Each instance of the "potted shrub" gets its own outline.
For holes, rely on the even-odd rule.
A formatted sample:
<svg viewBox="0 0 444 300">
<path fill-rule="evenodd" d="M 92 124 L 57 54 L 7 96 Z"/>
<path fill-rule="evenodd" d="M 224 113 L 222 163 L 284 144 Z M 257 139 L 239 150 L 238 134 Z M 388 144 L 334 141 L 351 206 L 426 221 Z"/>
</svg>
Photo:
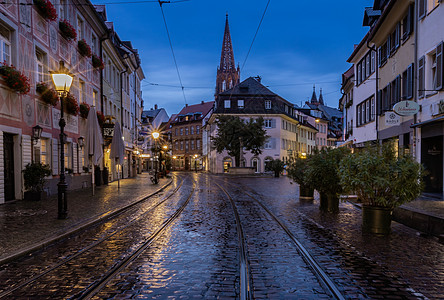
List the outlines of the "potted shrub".
<svg viewBox="0 0 444 300">
<path fill-rule="evenodd" d="M 13 90 L 20 94 L 24 95 L 29 93 L 30 89 L 30 82 L 28 78 L 19 71 L 12 65 L 9 65 L 3 62 L 0 66 L 0 74 L 6 85 Z"/>
<path fill-rule="evenodd" d="M 53 4 L 48 0 L 33 0 L 33 2 L 37 10 L 42 17 L 50 21 L 55 21 L 57 18 L 57 12 Z"/>
<path fill-rule="evenodd" d="M 362 215 L 362 229 L 364 233 L 390 234 L 391 217 L 393 209 L 404 203 L 411 201 L 418 197 L 421 193 L 423 188 L 423 180 L 424 171 L 422 165 L 417 162 L 409 155 L 401 155 L 397 156 L 392 146 L 386 145 L 382 147 L 377 147 L 367 148 L 360 152 L 354 154 L 350 154 L 341 161 L 339 170 L 341 183 L 345 191 L 355 193 L 363 204 Z"/>
<path fill-rule="evenodd" d="M 37 84 L 36 88 L 36 92 L 40 95 L 39 99 L 47 104 L 54 106 L 56 106 L 58 102 L 58 95 L 56 91 L 52 88 L 50 88 L 43 82 Z"/>
<path fill-rule="evenodd" d="M 308 161 L 307 174 L 307 182 L 320 193 L 320 210 L 328 212 L 339 212 L 339 199 L 340 195 L 343 191 L 340 181 L 339 172 L 339 164 L 341 160 L 349 151 L 347 148 L 341 148 L 331 149 L 327 148 L 315 152 Z"/>
<path fill-rule="evenodd" d="M 306 173 L 307 171 L 309 158 L 301 157 L 293 158 L 289 162 L 287 169 L 289 177 L 295 182 L 299 184 L 299 198 L 304 199 L 313 200 L 314 196 L 314 189 L 309 184 Z"/>
<path fill-rule="evenodd" d="M 62 36 L 68 41 L 76 39 L 77 35 L 76 31 L 72 25 L 70 24 L 68 20 L 64 19 L 59 22 L 59 28 Z"/>
<path fill-rule="evenodd" d="M 77 103 L 77 100 L 72 94 L 68 93 L 64 99 L 64 111 L 74 116 L 76 116 L 77 115 L 79 111 L 79 107 Z"/>
<path fill-rule="evenodd" d="M 40 163 L 33 162 L 26 165 L 25 169 L 23 170 L 24 180 L 25 190 L 26 188 L 25 196 L 25 200 L 40 200 L 43 189 L 46 182 L 45 177 L 50 176 L 51 172 L 49 165 L 45 165 Z"/>
<path fill-rule="evenodd" d="M 274 172 L 274 177 L 279 177 L 281 172 L 284 170 L 284 163 L 283 161 L 279 159 L 274 159 L 276 160 L 271 161 L 267 166 L 268 171 L 270 171 Z"/>
<path fill-rule="evenodd" d="M 92 56 L 92 52 L 90 46 L 86 43 L 85 39 L 83 39 L 78 41 L 78 47 L 79 53 L 83 56 L 87 57 L 91 57 Z"/>
<path fill-rule="evenodd" d="M 81 103 L 79 106 L 79 108 L 80 116 L 85 119 L 88 117 L 89 109 L 90 111 L 90 106 L 86 103 Z"/>
<path fill-rule="evenodd" d="M 93 68 L 94 68 L 98 69 L 97 68 L 101 70 L 104 69 L 104 64 L 101 58 L 98 56 L 94 54 L 92 56 L 92 64 Z"/>
</svg>

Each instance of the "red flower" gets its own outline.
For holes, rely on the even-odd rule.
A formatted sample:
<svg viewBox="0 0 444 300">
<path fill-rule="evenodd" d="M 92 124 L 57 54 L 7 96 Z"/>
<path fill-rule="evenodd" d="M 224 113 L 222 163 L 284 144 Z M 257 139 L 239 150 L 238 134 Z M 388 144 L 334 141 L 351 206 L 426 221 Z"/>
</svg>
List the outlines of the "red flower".
<svg viewBox="0 0 444 300">
<path fill-rule="evenodd" d="M 48 0 L 33 0 L 34 3 L 38 11 L 42 16 L 44 18 L 51 21 L 55 21 L 57 18 L 57 12 L 53 4 Z"/>
<path fill-rule="evenodd" d="M 86 103 L 81 103 L 80 106 L 80 115 L 81 117 L 86 119 L 88 117 L 89 109 L 90 111 L 90 106 Z"/>
<path fill-rule="evenodd" d="M 95 68 L 99 68 L 100 70 L 104 69 L 104 64 L 101 58 L 98 56 L 94 54 L 92 56 L 92 66 Z"/>
<path fill-rule="evenodd" d="M 44 102 L 50 105 L 55 106 L 57 105 L 58 101 L 58 95 L 56 91 L 52 88 L 49 87 L 43 82 L 37 84 L 36 89 L 37 93 L 41 94 L 40 95 L 39 99 Z"/>
<path fill-rule="evenodd" d="M 78 41 L 78 47 L 79 51 L 82 56 L 91 57 L 92 53 L 90 46 L 88 45 L 84 39 Z"/>
<path fill-rule="evenodd" d="M 77 100 L 72 94 L 68 93 L 66 97 L 64 99 L 64 111 L 70 114 L 75 116 L 77 115 L 79 111 L 79 107 L 77 101 Z"/>
<path fill-rule="evenodd" d="M 6 85 L 20 94 L 25 94 L 29 93 L 30 89 L 30 83 L 28 78 L 20 72 L 12 65 L 7 65 L 4 61 L 0 67 L 0 75 L 3 79 L 5 81 Z"/>
<path fill-rule="evenodd" d="M 66 20 L 61 20 L 59 23 L 59 28 L 63 37 L 68 40 L 72 40 L 76 39 L 77 35 L 76 31 L 72 25 L 65 19 Z"/>
<path fill-rule="evenodd" d="M 105 123 L 105 117 L 103 113 L 99 111 L 97 111 L 97 114 L 98 122 L 101 128 L 102 126 L 103 128 L 103 124 Z"/>
</svg>

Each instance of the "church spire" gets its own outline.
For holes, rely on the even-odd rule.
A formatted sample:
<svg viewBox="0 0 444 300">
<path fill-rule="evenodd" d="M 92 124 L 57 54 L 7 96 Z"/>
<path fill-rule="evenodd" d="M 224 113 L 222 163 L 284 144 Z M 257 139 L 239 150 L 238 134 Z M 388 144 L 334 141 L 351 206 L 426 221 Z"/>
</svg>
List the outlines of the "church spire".
<svg viewBox="0 0 444 300">
<path fill-rule="evenodd" d="M 322 88 L 320 89 L 320 93 L 319 100 L 318 101 L 320 105 L 324 105 L 323 95 L 322 94 Z"/>
<path fill-rule="evenodd" d="M 217 70 L 216 87 L 216 95 L 224 91 L 233 87 L 239 83 L 240 77 L 240 69 L 235 67 L 235 63 L 233 50 L 228 20 L 228 12 L 226 15 L 225 29 L 224 34 L 221 54 L 220 65 Z"/>
<path fill-rule="evenodd" d="M 313 91 L 311 100 L 311 104 L 317 104 L 318 102 L 315 90 L 315 85 L 313 85 Z"/>
</svg>

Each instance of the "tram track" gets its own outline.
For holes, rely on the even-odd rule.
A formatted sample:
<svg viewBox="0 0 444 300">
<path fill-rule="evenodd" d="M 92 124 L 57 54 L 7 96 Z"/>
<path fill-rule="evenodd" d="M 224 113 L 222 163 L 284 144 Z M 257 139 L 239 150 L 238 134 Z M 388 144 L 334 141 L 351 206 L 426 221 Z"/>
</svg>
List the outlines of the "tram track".
<svg viewBox="0 0 444 300">
<path fill-rule="evenodd" d="M 285 233 L 295 246 L 298 252 L 317 278 L 321 284 L 327 290 L 330 295 L 336 299 L 345 299 L 341 292 L 333 281 L 306 248 L 301 243 L 286 225 L 265 205 L 261 201 L 251 194 L 244 190 L 241 192 L 249 197 L 263 209 Z M 242 229 L 242 238 L 243 244 L 240 251 L 244 253 L 240 256 L 242 261 L 242 256 L 246 258 L 248 257 L 247 249 L 245 247 L 245 238 L 243 233 L 242 226 L 240 223 L 239 215 L 236 208 L 235 203 L 228 191 L 219 184 L 215 183 L 227 196 L 229 198 L 235 212 L 237 227 Z M 237 185 L 224 181 L 223 183 L 237 187 Z M 241 286 L 241 290 L 247 288 Z M 253 288 L 250 285 L 248 289 Z M 243 299 L 250 299 L 248 298 L 240 298 Z"/>
<path fill-rule="evenodd" d="M 171 193 L 155 204 L 150 207 L 144 212 L 127 223 L 123 226 L 118 228 L 86 247 L 85 247 L 74 254 L 50 267 L 38 274 L 31 277 L 0 293 L 0 298 L 6 297 L 17 291 L 33 284 L 43 277 L 50 274 L 67 265 L 72 261 L 78 258 L 102 244 L 118 234 L 123 232 L 132 226 L 138 221 L 142 220 L 175 195 L 177 195 L 179 190 L 183 185 L 185 179 L 181 179 L 180 183 Z M 138 249 L 125 257 L 119 262 L 114 265 L 100 280 L 94 283 L 79 295 L 73 297 L 73 299 L 88 299 L 97 292 L 99 287 L 103 286 L 104 282 L 110 280 L 114 274 L 123 268 L 123 266 L 128 264 L 153 242 L 182 212 L 185 208 L 194 193 L 196 186 L 195 182 L 193 180 L 193 187 L 188 197 L 172 215 L 164 221 L 160 227 L 154 231 L 154 232 Z M 135 207 L 134 203 L 133 205 L 113 216 L 114 217 L 129 211 Z M 152 194 L 136 202 L 140 204 L 149 199 L 154 194 Z M 109 220 L 112 217 L 108 217 L 104 222 Z"/>
</svg>

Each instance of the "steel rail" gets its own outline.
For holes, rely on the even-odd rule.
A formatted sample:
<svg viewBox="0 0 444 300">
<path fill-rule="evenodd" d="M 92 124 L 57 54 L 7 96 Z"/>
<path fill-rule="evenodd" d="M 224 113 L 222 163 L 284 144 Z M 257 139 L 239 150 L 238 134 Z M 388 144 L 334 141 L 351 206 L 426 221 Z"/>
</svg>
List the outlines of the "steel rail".
<svg viewBox="0 0 444 300">
<path fill-rule="evenodd" d="M 222 186 L 217 183 L 215 183 L 225 194 L 229 200 L 231 204 L 235 217 L 236 221 L 236 225 L 240 249 L 239 248 L 240 260 L 240 300 L 252 299 L 251 289 L 251 285 L 250 268 L 248 258 L 248 251 L 246 245 L 245 238 L 240 218 L 238 211 L 233 199 L 229 194 Z"/>
<path fill-rule="evenodd" d="M 184 181 L 181 177 L 181 183 L 167 196 L 159 202 L 151 207 L 141 215 L 128 222 L 122 227 L 118 228 L 104 237 L 98 240 L 67 258 L 59 262 L 40 273 L 31 277 L 24 281 L 16 285 L 11 288 L 0 293 L 0 298 L 7 296 L 13 292 L 26 286 L 36 281 L 40 278 L 57 269 L 86 252 L 99 245 L 115 235 L 121 232 L 127 228 L 135 222 L 141 219 L 145 216 L 150 213 L 169 199 L 178 192 L 178 191 L 182 186 Z M 124 213 L 135 207 L 132 205 L 127 207 L 117 214 L 102 221 L 103 223 Z M 151 194 L 137 201 L 137 204 L 140 204 L 155 195 Z"/>
<path fill-rule="evenodd" d="M 286 233 L 296 246 L 298 251 L 313 271 L 316 276 L 328 289 L 331 294 L 337 299 L 341 300 L 345 299 L 344 297 L 335 284 L 316 261 L 306 248 L 303 246 L 295 236 L 283 222 L 269 209 L 259 200 L 255 197 L 243 189 L 242 192 L 246 194 L 261 206 L 275 221 Z M 238 187 L 237 185 L 232 183 L 224 182 L 225 183 Z"/>
<path fill-rule="evenodd" d="M 120 262 L 114 266 L 100 279 L 92 284 L 85 290 L 83 292 L 72 297 L 69 299 L 90 299 L 102 290 L 110 280 L 111 280 L 124 269 L 132 262 L 140 256 L 161 234 L 162 232 L 178 218 L 190 201 L 196 189 L 196 182 L 194 182 L 192 191 L 188 197 L 175 213 L 166 220 L 163 223 L 139 248 L 130 255 L 125 258 Z"/>
</svg>

